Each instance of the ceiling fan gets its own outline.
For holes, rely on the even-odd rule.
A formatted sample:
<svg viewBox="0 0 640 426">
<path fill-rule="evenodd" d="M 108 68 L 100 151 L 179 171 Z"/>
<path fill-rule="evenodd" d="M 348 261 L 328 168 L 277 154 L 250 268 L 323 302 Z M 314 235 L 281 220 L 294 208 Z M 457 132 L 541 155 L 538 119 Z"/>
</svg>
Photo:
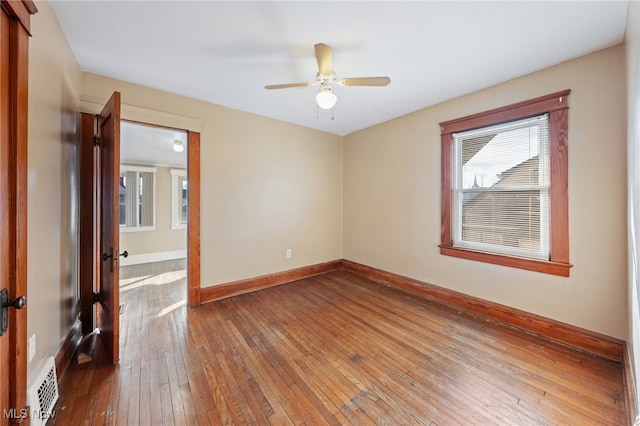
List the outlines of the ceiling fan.
<svg viewBox="0 0 640 426">
<path fill-rule="evenodd" d="M 286 84 L 266 85 L 265 89 L 271 90 L 298 87 L 304 87 L 320 85 L 321 87 L 319 92 L 316 96 L 316 101 L 319 107 L 325 109 L 331 109 L 337 101 L 337 97 L 332 91 L 332 85 L 336 84 L 342 86 L 387 86 L 391 81 L 389 77 L 367 77 L 345 78 L 338 80 L 335 73 L 332 69 L 333 51 L 329 45 L 323 43 L 319 43 L 314 45 L 318 68 L 315 82 L 290 83 Z"/>
</svg>

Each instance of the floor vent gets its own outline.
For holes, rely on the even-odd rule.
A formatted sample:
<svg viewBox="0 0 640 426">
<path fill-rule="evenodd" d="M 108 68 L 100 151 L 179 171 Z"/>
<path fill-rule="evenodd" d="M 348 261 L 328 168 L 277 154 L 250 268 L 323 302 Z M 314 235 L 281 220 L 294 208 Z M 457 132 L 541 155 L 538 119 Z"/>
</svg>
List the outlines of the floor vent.
<svg viewBox="0 0 640 426">
<path fill-rule="evenodd" d="M 59 397 L 57 379 L 56 375 L 54 357 L 48 357 L 45 363 L 34 383 L 30 386 L 28 394 L 29 404 L 31 408 L 31 426 L 42 426 L 46 425 L 47 421 L 54 416 L 53 409 Z"/>
</svg>

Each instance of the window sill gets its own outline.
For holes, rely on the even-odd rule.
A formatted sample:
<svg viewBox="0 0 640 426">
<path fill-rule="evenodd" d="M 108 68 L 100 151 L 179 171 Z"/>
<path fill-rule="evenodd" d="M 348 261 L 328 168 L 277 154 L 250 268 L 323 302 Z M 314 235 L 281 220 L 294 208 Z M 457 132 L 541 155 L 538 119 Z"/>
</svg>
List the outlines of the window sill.
<svg viewBox="0 0 640 426">
<path fill-rule="evenodd" d="M 120 232 L 126 233 L 129 232 L 138 232 L 151 231 L 155 231 L 155 226 L 146 226 L 144 227 L 120 227 Z"/>
<path fill-rule="evenodd" d="M 440 245 L 440 253 L 444 255 L 510 267 L 566 277 L 570 277 L 570 269 L 573 265 L 572 264 L 510 256 L 476 251 L 448 246 Z"/>
<path fill-rule="evenodd" d="M 182 224 L 178 225 L 171 225 L 170 228 L 172 230 L 183 230 L 187 229 L 187 225 L 185 224 Z"/>
</svg>

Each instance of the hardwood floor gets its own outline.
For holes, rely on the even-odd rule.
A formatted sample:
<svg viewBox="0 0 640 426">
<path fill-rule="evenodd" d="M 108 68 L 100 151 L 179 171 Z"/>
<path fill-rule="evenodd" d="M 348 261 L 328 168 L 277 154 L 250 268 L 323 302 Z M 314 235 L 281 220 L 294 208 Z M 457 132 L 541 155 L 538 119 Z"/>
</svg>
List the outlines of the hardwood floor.
<svg viewBox="0 0 640 426">
<path fill-rule="evenodd" d="M 122 292 L 121 364 L 106 365 L 98 342 L 95 360 L 88 364 L 70 366 L 60 384 L 60 396 L 52 424 L 66 425 L 253 424 L 318 424 L 535 425 L 576 425 L 595 424 L 622 425 L 626 422 L 620 365 L 481 319 L 375 283 L 347 271 L 339 271 L 189 309 L 185 308 L 186 284 L 183 278 L 160 285 L 141 285 Z"/>
</svg>

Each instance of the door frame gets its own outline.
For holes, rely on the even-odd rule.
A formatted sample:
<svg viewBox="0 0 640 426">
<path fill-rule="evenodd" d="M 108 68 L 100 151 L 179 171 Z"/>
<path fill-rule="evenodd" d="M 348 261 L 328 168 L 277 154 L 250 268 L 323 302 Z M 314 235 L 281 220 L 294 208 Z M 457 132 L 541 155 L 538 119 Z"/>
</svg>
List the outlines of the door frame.
<svg viewBox="0 0 640 426">
<path fill-rule="evenodd" d="M 1 142 L 2 170 L 6 179 L 6 187 L 2 188 L 3 198 L 0 209 L 3 221 L 0 243 L 4 251 L 2 260 L 6 284 L 10 297 L 27 296 L 27 228 L 28 212 L 27 207 L 28 191 L 28 95 L 30 18 L 38 10 L 32 1 L 1 1 L 2 12 L 9 18 L 8 67 L 2 71 L 8 73 L 8 92 L 2 92 L 3 99 L 2 104 L 8 107 L 8 122 L 2 122 L 0 126 L 7 127 L 8 138 Z M 8 345 L 9 359 L 0 368 L 8 370 L 9 383 L 2 385 L 8 396 L 9 407 L 0 407 L 15 410 L 10 412 L 11 421 L 22 420 L 27 416 L 27 308 L 21 310 L 9 309 Z M 0 421 L 3 425 L 9 421 L 5 413 Z"/>
<path fill-rule="evenodd" d="M 93 293 L 97 283 L 100 262 L 99 255 L 99 218 L 96 202 L 100 185 L 99 154 L 94 146 L 95 122 L 95 114 L 81 113 L 81 138 L 79 154 L 80 170 L 80 221 L 79 225 L 80 243 L 80 298 L 82 329 L 85 334 L 93 332 L 96 323 L 93 299 Z M 187 246 L 187 283 L 187 306 L 195 306 L 201 304 L 200 244 L 200 133 L 184 129 L 153 123 L 125 119 L 123 121 L 187 132 L 187 176 L 189 181 L 188 202 Z M 113 176 L 115 180 L 120 176 Z"/>
</svg>

